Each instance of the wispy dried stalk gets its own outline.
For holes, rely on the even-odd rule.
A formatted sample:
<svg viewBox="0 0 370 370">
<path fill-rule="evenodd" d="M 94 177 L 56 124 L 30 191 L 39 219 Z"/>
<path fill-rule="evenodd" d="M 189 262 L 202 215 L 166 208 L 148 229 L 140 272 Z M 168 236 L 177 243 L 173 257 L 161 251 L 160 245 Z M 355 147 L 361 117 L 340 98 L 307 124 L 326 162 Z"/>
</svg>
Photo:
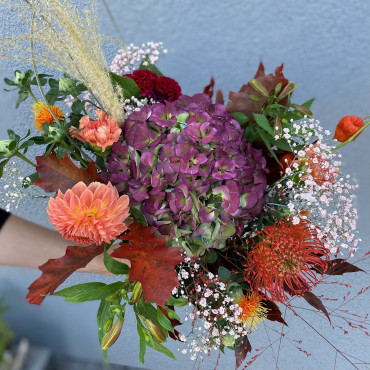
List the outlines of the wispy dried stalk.
<svg viewBox="0 0 370 370">
<path fill-rule="evenodd" d="M 7 57 L 24 62 L 32 62 L 32 55 L 36 63 L 64 72 L 83 83 L 88 88 L 105 110 L 119 122 L 123 122 L 123 109 L 122 92 L 114 88 L 110 79 L 107 64 L 101 45 L 109 39 L 99 33 L 97 29 L 97 20 L 94 1 L 90 1 L 90 7 L 79 10 L 68 0 L 0 0 L 0 4 L 5 4 L 20 17 L 24 22 L 29 24 L 32 31 L 32 39 L 37 47 L 32 54 L 30 45 L 31 33 L 3 38 L 0 42 L 0 57 Z"/>
</svg>

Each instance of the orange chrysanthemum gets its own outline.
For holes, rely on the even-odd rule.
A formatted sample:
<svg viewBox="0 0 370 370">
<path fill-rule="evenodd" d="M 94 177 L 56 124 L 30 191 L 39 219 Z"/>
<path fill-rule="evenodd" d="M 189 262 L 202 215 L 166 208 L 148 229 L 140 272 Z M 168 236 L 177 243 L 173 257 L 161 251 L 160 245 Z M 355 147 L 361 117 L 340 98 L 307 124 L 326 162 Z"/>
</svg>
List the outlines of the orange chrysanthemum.
<svg viewBox="0 0 370 370">
<path fill-rule="evenodd" d="M 242 295 L 236 302 L 242 311 L 238 318 L 250 329 L 248 330 L 253 330 L 257 328 L 258 324 L 263 321 L 266 317 L 268 310 L 262 303 L 260 298 L 256 294 L 252 293 L 248 295 Z"/>
<path fill-rule="evenodd" d="M 245 270 L 245 279 L 250 285 L 252 292 L 262 297 L 269 297 L 273 300 L 283 302 L 288 299 L 287 293 L 299 295 L 309 290 L 318 283 L 316 272 L 322 272 L 326 270 L 327 264 L 323 257 L 328 258 L 328 251 L 325 247 L 322 241 L 318 239 L 316 231 L 310 228 L 310 223 L 302 221 L 295 226 L 292 221 L 278 220 L 273 226 L 267 226 L 262 230 L 256 232 L 259 242 L 257 242 L 249 254 Z"/>
<path fill-rule="evenodd" d="M 82 182 L 79 182 L 63 194 L 60 190 L 55 198 L 50 198 L 47 210 L 51 223 L 55 226 L 57 231 L 66 239 L 72 240 L 81 244 L 90 244 L 94 243 L 99 245 L 105 242 L 108 243 L 114 239 L 128 228 L 124 223 L 129 214 L 129 199 L 127 195 L 119 196 L 117 189 L 110 182 L 106 185 L 98 182 L 94 182 L 87 186 Z"/>
<path fill-rule="evenodd" d="M 55 120 L 49 109 L 47 105 L 46 105 L 40 101 L 37 102 L 32 105 L 35 119 L 35 125 L 38 130 L 42 131 L 42 125 L 45 123 L 50 124 L 54 122 L 55 122 Z M 64 119 L 64 113 L 59 107 L 52 105 L 50 107 L 57 119 L 60 120 Z"/>
</svg>

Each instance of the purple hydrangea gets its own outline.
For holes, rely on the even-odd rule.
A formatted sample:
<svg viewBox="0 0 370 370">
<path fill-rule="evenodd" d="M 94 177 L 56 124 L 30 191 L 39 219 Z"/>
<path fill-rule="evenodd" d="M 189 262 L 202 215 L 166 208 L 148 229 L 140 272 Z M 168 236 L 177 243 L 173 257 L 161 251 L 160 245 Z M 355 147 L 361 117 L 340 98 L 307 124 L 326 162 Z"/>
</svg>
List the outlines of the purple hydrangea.
<svg viewBox="0 0 370 370">
<path fill-rule="evenodd" d="M 262 211 L 264 192 L 266 187 L 265 168 L 266 162 L 261 151 L 251 147 L 243 137 L 243 130 L 221 104 L 212 104 L 211 100 L 206 94 L 197 94 L 192 97 L 183 95 L 175 102 L 158 103 L 134 113 L 127 118 L 123 126 L 123 141 L 113 145 L 111 154 L 106 164 L 107 171 L 104 175 L 106 181 L 112 182 L 120 192 L 130 196 L 130 204 L 141 210 L 150 225 L 159 228 L 160 232 L 180 241 L 180 245 L 194 253 L 202 253 L 203 248 L 216 247 L 223 247 L 226 239 L 235 232 L 235 224 L 237 220 L 248 221 Z"/>
</svg>

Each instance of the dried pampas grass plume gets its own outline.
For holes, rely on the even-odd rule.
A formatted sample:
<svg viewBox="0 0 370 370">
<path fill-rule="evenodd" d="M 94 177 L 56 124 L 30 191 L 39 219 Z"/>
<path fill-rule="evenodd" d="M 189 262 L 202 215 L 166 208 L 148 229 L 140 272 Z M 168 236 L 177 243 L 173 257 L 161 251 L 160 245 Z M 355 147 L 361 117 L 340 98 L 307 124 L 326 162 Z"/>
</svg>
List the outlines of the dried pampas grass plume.
<svg viewBox="0 0 370 370">
<path fill-rule="evenodd" d="M 97 20 L 94 1 L 90 1 L 90 6 L 78 11 L 76 7 L 68 0 L 0 0 L 0 4 L 5 4 L 20 17 L 24 22 L 29 24 L 31 33 L 3 38 L 0 42 L 0 57 L 6 57 L 23 62 L 33 62 L 66 73 L 84 84 L 90 91 L 98 103 L 106 112 L 114 117 L 117 122 L 123 122 L 123 95 L 121 91 L 113 87 L 105 57 L 102 50 L 103 43 L 110 40 L 97 32 Z M 36 46 L 35 50 L 31 50 L 30 42 L 31 38 Z"/>
</svg>

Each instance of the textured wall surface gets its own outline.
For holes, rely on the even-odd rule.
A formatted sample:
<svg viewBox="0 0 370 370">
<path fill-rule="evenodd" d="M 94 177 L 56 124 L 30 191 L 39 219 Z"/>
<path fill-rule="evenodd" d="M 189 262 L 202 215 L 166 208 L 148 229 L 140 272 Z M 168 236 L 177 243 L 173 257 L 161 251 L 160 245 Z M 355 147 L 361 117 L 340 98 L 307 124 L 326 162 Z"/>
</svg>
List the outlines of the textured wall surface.
<svg viewBox="0 0 370 370">
<path fill-rule="evenodd" d="M 162 41 L 170 53 L 159 61 L 159 67 L 165 74 L 178 80 L 185 94 L 200 93 L 212 75 L 226 96 L 228 90 L 238 90 L 241 85 L 252 78 L 261 59 L 269 73 L 284 61 L 285 74 L 289 80 L 296 81 L 297 87 L 293 101 L 299 104 L 315 96 L 313 111 L 324 127 L 333 131 L 337 122 L 343 115 L 352 114 L 363 116 L 370 114 L 370 36 L 366 24 L 370 10 L 370 2 L 357 0 L 279 1 L 188 0 L 184 1 L 166 0 L 108 0 L 127 43 L 140 44 L 147 41 Z M 27 286 L 40 274 L 36 271 L 0 266 L 0 295 L 4 295 L 12 309 L 8 316 L 10 323 L 19 336 L 27 336 L 37 344 L 49 346 L 56 353 L 85 358 L 101 359 L 96 330 L 95 317 L 98 305 L 94 303 L 74 305 L 65 303 L 59 298 L 49 298 L 39 307 L 28 305 L 24 299 Z M 275 358 L 279 358 L 278 367 L 285 370 L 334 368 L 335 360 L 337 369 L 351 369 L 351 365 L 302 320 L 287 317 L 289 328 L 284 329 L 286 336 L 280 346 L 278 341 L 251 365 L 252 369 L 275 369 Z M 359 228 L 363 241 L 359 257 L 369 250 L 370 185 L 370 129 L 343 151 L 343 170 L 350 174 L 360 184 L 357 203 L 360 217 Z M 328 338 L 331 343 L 348 354 L 369 360 L 370 338 L 356 330 L 345 336 L 341 330 L 333 330 L 327 321 L 315 313 L 306 312 L 304 318 Z M 32 123 L 29 105 L 24 103 L 19 110 L 15 110 L 15 94 L 0 92 L 0 137 L 5 137 L 7 127 L 25 133 Z M 110 360 L 116 363 L 138 365 L 138 340 L 133 317 L 129 315 L 120 339 L 110 351 Z M 155 369 L 171 368 L 178 369 L 191 369 L 194 365 L 185 355 L 178 354 L 179 360 L 176 364 L 162 355 L 148 351 L 145 367 Z M 24 202 L 16 214 L 49 227 L 43 199 Z M 269 322 L 249 337 L 254 348 L 266 346 L 280 337 L 269 328 L 281 331 L 281 326 Z M 20 25 L 8 11 L 0 12 L 0 37 L 13 34 Z M 369 311 L 369 294 L 365 294 L 343 307 L 361 315 Z M 358 274 L 344 277 L 343 281 L 354 285 L 355 291 L 370 284 L 369 274 Z M 99 6 L 99 22 L 103 33 L 117 36 L 104 8 Z M 227 351 L 220 361 L 220 369 L 232 369 L 234 365 L 233 352 Z M 10 77 L 16 65 L 13 61 L 0 63 L 0 77 Z M 67 284 L 91 281 L 97 276 L 79 274 L 69 279 Z M 201 369 L 213 369 L 217 361 L 216 352 L 201 365 Z M 328 285 L 319 288 L 327 296 L 341 297 L 346 291 L 331 292 Z M 313 355 L 307 358 L 297 347 L 307 350 Z M 23 175 L 30 174 L 30 168 L 21 166 Z M 370 271 L 369 260 L 359 265 Z M 169 347 L 177 353 L 177 343 L 172 342 Z M 296 300 L 297 305 L 307 307 L 303 302 Z M 301 345 L 292 340 L 304 340 Z M 105 281 L 109 278 L 97 277 Z M 337 319 L 346 328 L 346 324 Z"/>
</svg>

